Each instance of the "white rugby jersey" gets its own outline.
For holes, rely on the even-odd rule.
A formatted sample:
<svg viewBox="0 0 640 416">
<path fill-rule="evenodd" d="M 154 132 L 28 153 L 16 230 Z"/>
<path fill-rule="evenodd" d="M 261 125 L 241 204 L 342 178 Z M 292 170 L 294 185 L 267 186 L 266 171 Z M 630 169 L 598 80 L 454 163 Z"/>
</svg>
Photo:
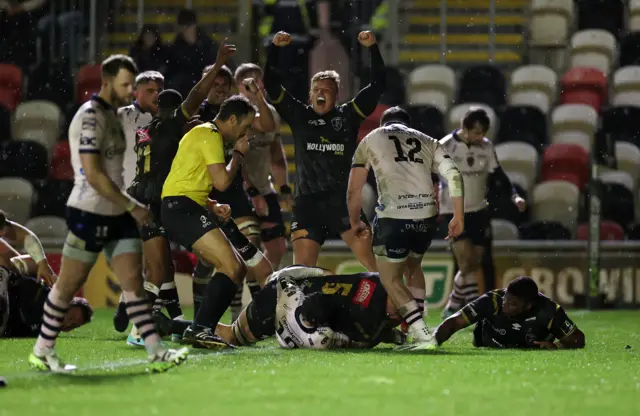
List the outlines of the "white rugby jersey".
<svg viewBox="0 0 640 416">
<path fill-rule="evenodd" d="M 135 151 L 136 137 L 136 133 L 138 129 L 150 123 L 153 117 L 151 113 L 143 111 L 137 103 L 132 104 L 118 109 L 118 115 L 124 130 L 127 146 L 124 157 L 124 190 L 129 187 L 135 177 L 136 171 L 137 155 Z"/>
<path fill-rule="evenodd" d="M 348 338 L 343 334 L 334 332 L 330 327 L 322 327 L 308 326 L 303 323 L 300 316 L 300 306 L 304 303 L 305 296 L 302 289 L 294 284 L 292 279 L 280 276 L 277 280 L 277 302 L 275 320 L 276 337 L 281 347 L 286 348 L 323 349 L 346 347 L 348 344 Z"/>
<path fill-rule="evenodd" d="M 99 154 L 102 160 L 103 169 L 110 179 L 121 189 L 123 188 L 123 163 L 126 144 L 123 129 L 115 109 L 99 97 L 95 96 L 80 107 L 70 124 L 69 131 L 69 142 L 71 154 L 71 161 L 74 173 L 74 186 L 66 205 L 82 210 L 100 215 L 111 216 L 123 214 L 125 210 L 99 195 L 89 184 L 81 166 L 80 154 L 85 153 Z"/>
<path fill-rule="evenodd" d="M 412 219 L 426 219 L 438 214 L 431 175 L 432 172 L 444 174 L 454 167 L 445 151 L 436 140 L 416 130 L 399 123 L 392 123 L 376 129 L 369 133 L 359 144 L 353 158 L 353 167 L 370 167 L 374 170 L 378 191 L 378 204 L 375 209 L 378 218 Z"/>
<path fill-rule="evenodd" d="M 277 112 L 273 106 L 269 105 L 277 128 L 272 133 L 249 132 L 250 149 L 245 157 L 243 164 L 243 168 L 250 183 L 263 195 L 275 192 L 271 179 L 271 170 L 272 166 L 271 147 L 280 131 L 280 118 Z"/>
<path fill-rule="evenodd" d="M 481 143 L 468 145 L 454 132 L 441 139 L 440 143 L 453 159 L 462 174 L 464 186 L 464 213 L 475 212 L 487 207 L 486 195 L 487 191 L 487 181 L 489 174 L 499 167 L 493 144 L 485 137 Z M 448 185 L 446 179 L 441 177 L 439 195 L 440 213 L 453 214 L 453 208 L 448 190 Z"/>
</svg>

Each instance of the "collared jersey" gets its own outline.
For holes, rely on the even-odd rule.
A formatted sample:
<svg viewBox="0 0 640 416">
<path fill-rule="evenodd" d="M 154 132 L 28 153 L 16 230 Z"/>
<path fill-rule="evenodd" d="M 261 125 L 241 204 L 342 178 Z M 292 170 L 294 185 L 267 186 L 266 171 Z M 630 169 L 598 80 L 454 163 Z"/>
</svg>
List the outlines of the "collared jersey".
<svg viewBox="0 0 640 416">
<path fill-rule="evenodd" d="M 152 119 L 152 114 L 148 112 L 143 111 L 137 103 L 128 106 L 119 108 L 118 115 L 121 121 L 125 135 L 127 146 L 124 158 L 124 189 L 127 189 L 131 184 L 136 174 L 136 167 L 137 155 L 135 150 L 136 142 L 136 132 L 142 127 L 150 123 Z"/>
</svg>

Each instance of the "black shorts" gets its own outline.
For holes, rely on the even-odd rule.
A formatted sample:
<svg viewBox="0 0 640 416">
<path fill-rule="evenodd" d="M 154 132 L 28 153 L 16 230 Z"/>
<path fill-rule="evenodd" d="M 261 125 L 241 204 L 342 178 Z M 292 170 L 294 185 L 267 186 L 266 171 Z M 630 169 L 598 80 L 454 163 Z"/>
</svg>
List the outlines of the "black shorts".
<svg viewBox="0 0 640 416">
<path fill-rule="evenodd" d="M 267 223 L 276 225 L 267 228 L 261 228 L 261 241 L 266 242 L 271 241 L 277 238 L 285 236 L 285 228 L 284 221 L 278 196 L 275 192 L 264 195 L 265 200 L 269 211 L 267 216 L 258 216 L 258 220 L 260 221 L 261 225 Z"/>
<path fill-rule="evenodd" d="M 310 239 L 322 245 L 327 237 L 338 237 L 351 228 L 350 223 L 346 200 L 346 193 L 327 192 L 310 195 L 299 196 L 294 200 L 293 209 L 293 216 L 291 226 L 291 232 L 293 239 L 304 238 Z M 297 236 L 293 236 L 294 232 L 307 232 Z"/>
<path fill-rule="evenodd" d="M 216 201 L 221 204 L 226 204 L 230 206 L 231 210 L 231 217 L 234 219 L 245 217 L 256 217 L 255 211 L 246 193 L 243 188 L 232 184 L 228 189 L 222 192 L 214 189 L 209 193 L 209 198 Z"/>
<path fill-rule="evenodd" d="M 210 231 L 218 228 L 218 221 L 214 214 L 191 199 L 185 196 L 174 196 L 163 198 L 161 208 L 161 219 L 167 234 L 170 239 L 191 251 L 192 245 L 204 235 Z"/>
<path fill-rule="evenodd" d="M 436 226 L 437 216 L 426 219 L 419 219 L 415 220 L 409 219 L 375 218 L 373 222 L 373 251 L 376 256 L 385 257 L 391 261 L 402 261 L 409 257 L 421 258 L 430 246 L 432 241 Z"/>
<path fill-rule="evenodd" d="M 486 242 L 492 238 L 489 209 L 483 209 L 478 211 L 467 213 L 465 213 L 464 220 L 464 230 L 462 234 L 454 239 L 454 241 L 459 241 L 468 239 L 475 245 L 480 246 L 484 246 Z M 454 216 L 451 214 L 442 214 L 446 225 Z"/>
<path fill-rule="evenodd" d="M 115 216 L 106 216 L 92 213 L 71 207 L 67 207 L 66 212 L 66 222 L 69 230 L 74 236 L 82 241 L 83 250 L 95 253 L 101 252 L 106 244 L 117 240 L 134 239 L 141 239 L 136 222 L 130 214 L 126 213 Z"/>
<path fill-rule="evenodd" d="M 277 286 L 276 288 L 277 279 L 272 279 L 257 293 L 247 307 L 246 312 L 247 321 L 250 331 L 257 340 L 263 340 L 275 334 L 275 311 L 277 303 Z"/>
<path fill-rule="evenodd" d="M 153 221 L 147 224 L 140 227 L 140 235 L 144 243 L 145 242 L 157 237 L 166 237 L 166 232 L 161 220 L 161 204 L 156 203 L 148 204 L 148 208 L 153 216 Z"/>
</svg>

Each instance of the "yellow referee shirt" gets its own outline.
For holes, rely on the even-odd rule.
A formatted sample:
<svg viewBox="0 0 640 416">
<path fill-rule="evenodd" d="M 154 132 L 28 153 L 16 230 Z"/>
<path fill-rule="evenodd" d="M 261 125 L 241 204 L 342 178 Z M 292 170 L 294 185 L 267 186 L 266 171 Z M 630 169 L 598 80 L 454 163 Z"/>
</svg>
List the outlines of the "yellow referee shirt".
<svg viewBox="0 0 640 416">
<path fill-rule="evenodd" d="M 223 139 L 216 126 L 212 123 L 206 123 L 195 127 L 181 139 L 178 150 L 172 164 L 171 169 L 163 186 L 162 198 L 177 196 L 186 196 L 204 207 L 213 185 L 207 166 L 214 164 L 225 163 Z"/>
</svg>

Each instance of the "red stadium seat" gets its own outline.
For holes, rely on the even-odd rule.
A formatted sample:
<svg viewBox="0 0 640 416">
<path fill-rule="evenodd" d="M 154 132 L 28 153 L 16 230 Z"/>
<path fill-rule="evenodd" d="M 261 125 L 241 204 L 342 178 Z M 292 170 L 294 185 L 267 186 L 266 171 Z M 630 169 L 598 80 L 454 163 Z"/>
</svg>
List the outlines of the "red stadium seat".
<svg viewBox="0 0 640 416">
<path fill-rule="evenodd" d="M 99 92 L 101 85 L 101 74 L 100 65 L 84 65 L 79 71 L 76 77 L 76 99 L 78 103 L 82 103 L 90 99 L 93 94 Z"/>
<path fill-rule="evenodd" d="M 368 116 L 363 122 L 360 127 L 358 134 L 358 142 L 373 130 L 380 126 L 380 119 L 383 112 L 389 108 L 389 106 L 382 104 L 378 104 L 376 108 L 373 113 Z"/>
<path fill-rule="evenodd" d="M 0 104 L 13 112 L 21 100 L 23 81 L 23 77 L 22 70 L 17 66 L 10 64 L 0 64 Z"/>
<path fill-rule="evenodd" d="M 616 241 L 625 239 L 625 234 L 623 228 L 618 224 L 612 221 L 602 221 L 600 225 L 600 240 L 603 241 L 611 240 Z M 588 240 L 589 226 L 588 222 L 580 225 L 577 230 L 577 238 L 580 240 Z"/>
<path fill-rule="evenodd" d="M 57 142 L 54 152 L 49 173 L 49 178 L 56 180 L 72 180 L 74 176 L 70 158 L 70 150 L 68 140 Z"/>
<path fill-rule="evenodd" d="M 594 68 L 586 68 L 579 67 L 571 69 L 563 75 L 561 82 L 561 104 L 585 104 L 591 106 L 598 111 L 607 103 L 608 88 L 606 76 L 601 72 Z"/>
<path fill-rule="evenodd" d="M 553 179 L 558 179 L 567 180 L 577 185 L 579 189 L 583 189 L 587 183 L 589 178 L 589 155 L 586 149 L 579 145 L 560 143 L 556 143 L 547 147 L 543 155 L 542 161 L 541 182 Z"/>
</svg>

